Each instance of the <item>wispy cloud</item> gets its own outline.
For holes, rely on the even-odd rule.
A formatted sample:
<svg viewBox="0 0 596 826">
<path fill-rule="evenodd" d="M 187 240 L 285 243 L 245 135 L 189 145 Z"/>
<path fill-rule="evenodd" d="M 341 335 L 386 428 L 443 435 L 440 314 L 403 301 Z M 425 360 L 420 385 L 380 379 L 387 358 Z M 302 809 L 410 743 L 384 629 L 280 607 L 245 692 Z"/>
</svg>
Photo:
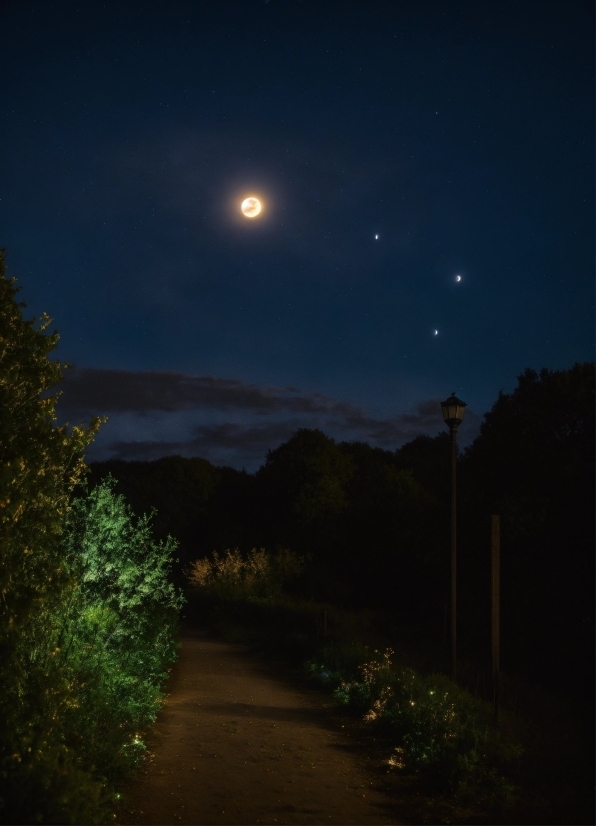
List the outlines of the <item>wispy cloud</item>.
<svg viewBox="0 0 596 826">
<path fill-rule="evenodd" d="M 103 413 L 132 411 L 141 413 L 150 410 L 173 412 L 198 408 L 211 408 L 221 410 L 249 410 L 263 415 L 283 410 L 298 413 L 317 413 L 337 411 L 340 415 L 356 414 L 360 409 L 348 403 L 338 402 L 321 394 L 303 394 L 295 387 L 262 387 L 233 379 L 227 379 L 210 376 L 194 376 L 177 372 L 131 371 L 94 368 L 72 368 L 66 372 L 64 385 L 66 406 L 72 411 L 87 413 L 93 410 Z"/>
<path fill-rule="evenodd" d="M 73 368 L 67 372 L 59 405 L 60 419 L 74 422 L 88 419 L 93 415 L 108 415 L 109 419 L 90 452 L 89 459 L 121 458 L 150 460 L 166 455 L 202 456 L 216 463 L 253 469 L 263 462 L 267 452 L 289 438 L 300 427 L 320 428 L 329 435 L 341 440 L 360 440 L 388 449 L 394 449 L 421 434 L 433 435 L 444 427 L 438 400 L 423 400 L 414 410 L 391 417 L 375 417 L 360 406 L 318 393 L 309 393 L 293 387 L 260 386 L 233 379 L 209 376 L 195 376 L 176 372 L 132 371 L 92 368 Z M 469 441 L 477 432 L 480 418 L 468 410 L 466 431 Z"/>
</svg>

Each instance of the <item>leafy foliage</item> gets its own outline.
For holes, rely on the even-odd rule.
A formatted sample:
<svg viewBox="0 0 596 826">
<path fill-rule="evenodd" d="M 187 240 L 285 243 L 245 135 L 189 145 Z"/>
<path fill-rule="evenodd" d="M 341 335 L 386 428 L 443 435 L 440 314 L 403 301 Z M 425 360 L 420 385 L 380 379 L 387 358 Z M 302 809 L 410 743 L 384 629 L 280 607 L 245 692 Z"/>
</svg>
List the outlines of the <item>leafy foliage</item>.
<svg viewBox="0 0 596 826">
<path fill-rule="evenodd" d="M 511 767 L 521 755 L 521 749 L 513 744 L 505 745 L 486 721 L 486 709 L 468 693 L 440 674 L 422 676 L 412 669 L 392 665 L 393 650 L 387 649 L 382 653 L 376 649 L 359 667 L 359 676 L 355 679 L 342 681 L 333 693 L 338 702 L 364 714 L 366 722 L 384 723 L 392 729 L 399 743 L 388 763 L 396 768 L 423 773 L 427 782 L 436 790 L 459 794 L 472 791 L 477 794 L 481 791 L 502 797 L 513 791 L 513 785 L 506 780 L 503 771 Z"/>
<path fill-rule="evenodd" d="M 269 553 L 263 548 L 259 549 L 253 548 L 244 559 L 239 549 L 228 550 L 221 556 L 215 551 L 210 558 L 197 559 L 192 565 L 188 573 L 188 579 L 191 585 L 203 595 L 216 597 L 221 601 L 231 600 L 262 599 L 272 600 L 281 595 L 284 585 L 296 579 L 302 571 L 303 561 L 295 553 L 283 548 L 274 555 Z"/>
<path fill-rule="evenodd" d="M 196 547 L 207 540 L 212 548 L 215 537 L 212 523 L 230 522 L 230 504 L 227 502 L 227 513 L 215 515 L 216 494 L 222 486 L 223 471 L 203 459 L 197 457 L 185 459 L 179 456 L 169 456 L 152 462 L 111 460 L 91 466 L 89 484 L 92 488 L 108 475 L 116 480 L 115 492 L 123 494 L 135 513 L 148 513 L 156 509 L 152 522 L 153 533 L 157 538 L 165 540 L 169 534 L 174 534 L 179 543 L 178 552 L 184 568 L 196 554 Z"/>
<path fill-rule="evenodd" d="M 256 484 L 262 515 L 263 530 L 268 544 L 288 544 L 301 553 L 312 552 L 318 555 L 325 553 L 336 538 L 341 517 L 348 505 L 346 484 L 353 474 L 353 467 L 350 458 L 344 455 L 337 444 L 319 430 L 300 429 L 287 442 L 268 452 L 266 462 L 256 474 Z"/>
<path fill-rule="evenodd" d="M 153 721 L 163 695 L 161 685 L 167 674 L 167 667 L 175 658 L 174 634 L 182 597 L 168 580 L 175 544 L 170 537 L 165 542 L 153 540 L 149 516 L 136 518 L 122 496 L 113 494 L 114 480 L 108 479 L 84 497 L 75 500 L 68 519 L 65 544 L 68 563 L 79 584 L 61 615 L 56 662 L 59 668 L 73 672 L 79 684 L 78 705 L 71 713 L 70 736 L 76 738 L 77 757 L 109 777 L 128 767 L 142 748 L 139 733 Z M 79 735 L 82 714 L 89 715 L 93 726 Z"/>
<path fill-rule="evenodd" d="M 63 540 L 65 566 L 72 583 L 38 613 L 19 649 L 23 670 L 27 669 L 26 692 L 19 709 L 19 723 L 29 733 L 21 753 L 6 777 L 11 781 L 5 796 L 5 807 L 15 822 L 94 822 L 105 818 L 112 784 L 137 765 L 144 748 L 142 733 L 153 721 L 163 697 L 162 686 L 169 665 L 175 658 L 174 632 L 182 597 L 167 579 L 175 544 L 170 540 L 158 543 L 152 538 L 148 516 L 136 519 L 122 497 L 113 494 L 113 480 L 106 480 L 89 494 L 74 501 L 66 522 Z"/>
<path fill-rule="evenodd" d="M 55 425 L 56 395 L 44 395 L 62 379 L 62 365 L 47 358 L 57 345 L 58 334 L 45 332 L 52 321 L 47 317 L 25 321 L 22 316 L 24 304 L 16 301 L 17 288 L 14 281 L 5 277 L 4 251 L 0 251 L 0 542 L 2 549 L 0 560 L 0 655 L 3 660 L 10 656 L 13 635 L 46 595 L 59 592 L 65 581 L 60 541 L 63 520 L 67 511 L 70 494 L 85 469 L 82 452 L 100 426 L 96 417 L 87 429 Z"/>
<path fill-rule="evenodd" d="M 71 586 L 65 565 L 61 537 L 70 497 L 85 468 L 81 453 L 100 425 L 96 417 L 87 428 L 55 425 L 56 394 L 47 395 L 61 379 L 63 365 L 48 358 L 58 342 L 58 333 L 48 333 L 49 317 L 25 321 L 22 312 L 25 305 L 17 301 L 16 281 L 5 276 L 4 251 L 0 251 L 0 548 L 0 721 L 0 810 L 15 811 L 31 797 L 33 777 L 39 777 L 43 761 L 53 764 L 39 790 L 39 798 L 65 795 L 65 753 L 62 744 L 51 739 L 51 719 L 43 710 L 66 691 L 61 681 L 45 680 L 43 665 L 31 655 L 40 642 L 39 631 L 50 607 L 58 603 Z M 80 783 L 80 791 L 73 791 L 73 808 L 83 811 L 96 792 Z"/>
<path fill-rule="evenodd" d="M 141 731 L 153 720 L 162 695 L 160 686 L 174 653 L 173 634 L 180 597 L 167 582 L 174 542 L 156 543 L 152 538 L 148 519 L 135 520 L 129 508 L 113 492 L 113 483 L 108 481 L 72 504 L 72 496 L 86 469 L 82 453 L 101 423 L 96 417 L 87 428 L 55 425 L 56 394 L 47 395 L 62 377 L 62 365 L 49 359 L 59 336 L 46 333 L 50 319 L 24 321 L 14 282 L 5 277 L 4 260 L 0 253 L 0 598 L 0 821 L 14 823 L 104 823 L 110 814 L 112 782 L 136 763 L 143 748 Z"/>
</svg>

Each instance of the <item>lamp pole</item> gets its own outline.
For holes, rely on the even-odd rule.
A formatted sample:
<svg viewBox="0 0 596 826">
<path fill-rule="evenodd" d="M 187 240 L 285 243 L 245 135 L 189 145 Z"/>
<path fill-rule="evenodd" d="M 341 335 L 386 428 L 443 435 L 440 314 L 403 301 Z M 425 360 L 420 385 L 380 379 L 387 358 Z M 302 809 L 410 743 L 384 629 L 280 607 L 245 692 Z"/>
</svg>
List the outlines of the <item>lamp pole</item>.
<svg viewBox="0 0 596 826">
<path fill-rule="evenodd" d="M 451 424 L 450 429 L 451 455 L 451 519 L 450 564 L 450 603 L 451 607 L 450 618 L 451 662 L 451 678 L 455 683 L 457 675 L 456 661 L 457 651 L 456 639 L 457 631 L 457 533 L 456 529 L 457 509 L 456 482 L 457 456 L 457 425 Z"/>
<path fill-rule="evenodd" d="M 457 459 L 457 429 L 463 419 L 466 403 L 457 398 L 454 393 L 441 404 L 444 419 L 450 430 L 451 456 L 451 531 L 450 554 L 450 630 L 451 652 L 451 678 L 455 683 L 457 676 L 457 529 L 457 496 L 456 481 Z"/>
</svg>

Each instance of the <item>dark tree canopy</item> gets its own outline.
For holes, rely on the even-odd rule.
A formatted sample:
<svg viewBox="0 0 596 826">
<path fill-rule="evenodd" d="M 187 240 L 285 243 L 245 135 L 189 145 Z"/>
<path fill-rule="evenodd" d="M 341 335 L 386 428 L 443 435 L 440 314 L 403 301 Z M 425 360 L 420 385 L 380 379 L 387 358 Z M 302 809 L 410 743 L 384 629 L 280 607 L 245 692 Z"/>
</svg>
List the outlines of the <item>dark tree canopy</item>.
<svg viewBox="0 0 596 826">
<path fill-rule="evenodd" d="M 153 461 L 133 461 L 109 460 L 91 465 L 90 482 L 92 487 L 110 474 L 117 480 L 116 492 L 124 495 L 135 513 L 148 513 L 155 510 L 152 522 L 153 531 L 158 538 L 164 540 L 172 533 L 178 542 L 179 563 L 175 572 L 175 579 L 181 583 L 185 580 L 181 572 L 195 559 L 211 551 L 240 546 L 249 549 L 255 542 L 251 529 L 253 521 L 252 492 L 254 485 L 254 477 L 227 467 L 217 467 L 204 459 L 169 456 Z"/>
<path fill-rule="evenodd" d="M 434 437 L 423 435 L 417 437 L 404 445 L 396 451 L 396 458 L 399 467 L 411 470 L 414 477 L 422 486 L 440 500 L 445 499 L 450 483 L 450 440 L 449 433 L 445 431 Z"/>
<path fill-rule="evenodd" d="M 467 567 L 462 565 L 462 576 L 479 580 L 478 547 L 488 560 L 488 514 L 501 515 L 502 537 L 502 614 L 505 634 L 504 655 L 516 667 L 529 672 L 549 672 L 552 679 L 577 683 L 579 688 L 589 692 L 593 676 L 594 594 L 594 468 L 595 380 L 593 363 L 580 363 L 567 370 L 524 370 L 513 393 L 502 393 L 485 417 L 478 437 L 466 452 L 461 463 L 462 519 L 463 542 L 467 550 Z"/>
<path fill-rule="evenodd" d="M 310 551 L 329 543 L 335 535 L 338 521 L 347 504 L 346 485 L 353 474 L 353 466 L 349 457 L 345 456 L 335 441 L 318 430 L 301 429 L 289 440 L 274 450 L 270 450 L 265 463 L 257 473 L 257 484 L 267 511 L 267 517 L 282 543 L 288 543 L 292 537 L 300 544 L 299 550 L 308 550 L 303 545 L 310 544 Z"/>
<path fill-rule="evenodd" d="M 492 508 L 500 508 L 504 498 L 530 489 L 535 497 L 553 501 L 563 496 L 569 505 L 570 493 L 584 500 L 593 488 L 594 439 L 594 363 L 578 363 L 568 370 L 526 370 L 518 378 L 518 385 L 511 394 L 500 392 L 496 402 L 484 418 L 479 437 L 466 452 L 465 463 L 467 474 L 474 477 L 476 490 Z"/>
<path fill-rule="evenodd" d="M 152 462 L 111 460 L 91 466 L 90 480 L 93 484 L 110 473 L 117 481 L 116 491 L 126 491 L 126 497 L 135 513 L 149 513 L 153 508 L 157 509 L 153 522 L 154 534 L 165 539 L 174 524 L 181 541 L 191 532 L 197 521 L 205 517 L 208 503 L 215 490 L 220 471 L 206 460 L 199 458 L 185 459 L 179 456 L 168 456 Z"/>
</svg>

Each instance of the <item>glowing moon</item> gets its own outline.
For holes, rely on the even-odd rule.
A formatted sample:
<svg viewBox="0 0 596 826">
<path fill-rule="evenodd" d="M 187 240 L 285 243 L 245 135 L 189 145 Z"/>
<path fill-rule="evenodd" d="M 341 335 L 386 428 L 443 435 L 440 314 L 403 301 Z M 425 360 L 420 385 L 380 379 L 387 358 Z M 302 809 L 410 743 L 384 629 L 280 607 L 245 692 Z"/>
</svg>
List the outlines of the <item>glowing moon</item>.
<svg viewBox="0 0 596 826">
<path fill-rule="evenodd" d="M 253 197 L 249 197 L 242 201 L 241 210 L 244 215 L 248 218 L 255 218 L 260 214 L 262 207 L 260 202 L 257 198 Z"/>
<path fill-rule="evenodd" d="M 455 281 L 458 282 L 460 282 L 462 279 L 461 275 L 456 275 L 455 277 Z"/>
</svg>

